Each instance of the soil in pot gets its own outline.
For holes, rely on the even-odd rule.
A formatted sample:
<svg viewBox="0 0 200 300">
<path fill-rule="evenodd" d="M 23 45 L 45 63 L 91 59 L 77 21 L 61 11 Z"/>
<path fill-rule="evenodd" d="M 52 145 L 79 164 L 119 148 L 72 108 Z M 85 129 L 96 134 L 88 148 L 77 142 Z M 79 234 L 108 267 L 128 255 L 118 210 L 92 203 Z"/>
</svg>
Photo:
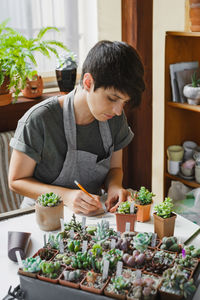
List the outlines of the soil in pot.
<svg viewBox="0 0 200 300">
<path fill-rule="evenodd" d="M 103 280 L 102 276 L 96 273 L 95 272 L 95 276 L 94 280 L 90 281 L 87 278 L 87 274 L 80 284 L 80 288 L 83 290 L 93 293 L 98 294 L 102 294 L 104 289 L 108 283 L 109 282 L 109 278 L 105 280 Z"/>
</svg>

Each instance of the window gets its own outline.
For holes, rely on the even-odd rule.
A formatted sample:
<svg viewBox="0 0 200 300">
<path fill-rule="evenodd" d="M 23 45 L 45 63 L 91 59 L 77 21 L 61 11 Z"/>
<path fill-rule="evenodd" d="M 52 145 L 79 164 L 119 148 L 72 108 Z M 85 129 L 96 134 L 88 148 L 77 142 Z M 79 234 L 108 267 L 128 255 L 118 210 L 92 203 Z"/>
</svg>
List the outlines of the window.
<svg viewBox="0 0 200 300">
<path fill-rule="evenodd" d="M 61 32 L 48 31 L 46 35 L 46 39 L 55 39 L 61 41 L 71 50 L 77 55 L 79 67 L 79 72 L 86 55 L 89 50 L 98 40 L 97 33 L 97 0 L 1 0 L 0 21 L 1 22 L 8 18 L 10 19 L 8 25 L 19 31 L 28 38 L 34 37 L 42 27 L 51 26 L 56 26 Z M 46 75 L 55 75 L 56 59 L 54 55 L 52 55 L 50 60 L 39 54 L 35 55 L 38 65 L 37 71 Z M 63 52 L 60 49 L 59 52 Z"/>
</svg>

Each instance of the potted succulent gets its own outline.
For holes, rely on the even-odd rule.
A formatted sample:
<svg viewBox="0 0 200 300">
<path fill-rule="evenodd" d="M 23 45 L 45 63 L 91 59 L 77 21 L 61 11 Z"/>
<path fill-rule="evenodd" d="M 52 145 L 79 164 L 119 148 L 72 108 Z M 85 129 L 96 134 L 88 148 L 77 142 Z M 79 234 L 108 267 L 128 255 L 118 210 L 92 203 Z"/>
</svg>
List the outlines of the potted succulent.
<svg viewBox="0 0 200 300">
<path fill-rule="evenodd" d="M 78 289 L 80 287 L 80 283 L 83 279 L 85 275 L 85 272 L 81 270 L 77 269 L 78 270 L 64 270 L 60 278 L 59 277 L 59 282 L 62 286 L 63 285 Z"/>
<path fill-rule="evenodd" d="M 125 279 L 122 275 L 118 276 L 111 277 L 110 281 L 106 287 L 104 291 L 104 294 L 109 297 L 118 299 L 122 299 L 122 300 L 126 299 L 126 295 L 128 291 L 129 290 L 131 285 L 130 281 Z"/>
<path fill-rule="evenodd" d="M 181 252 L 182 246 L 178 244 L 177 239 L 176 237 L 172 236 L 168 237 L 163 237 L 162 241 L 159 247 L 160 249 L 169 251 L 174 252 L 179 252 L 177 253 Z"/>
<path fill-rule="evenodd" d="M 94 272 L 95 271 L 88 271 L 85 277 L 81 283 L 80 286 L 81 289 L 87 291 L 97 294 L 102 294 L 104 289 L 107 284 L 109 280 L 109 278 L 103 279 L 102 275 Z"/>
<path fill-rule="evenodd" d="M 188 84 L 184 86 L 183 93 L 186 98 L 187 98 L 188 104 L 195 105 L 196 105 L 200 104 L 200 78 L 197 78 L 197 72 L 195 71 L 192 76 L 191 81 L 192 81 L 191 84 Z"/>
<path fill-rule="evenodd" d="M 174 232 L 175 222 L 175 220 L 177 216 L 172 210 L 173 206 L 172 199 L 168 197 L 166 197 L 165 200 L 154 207 L 155 212 L 153 213 L 154 219 L 154 230 L 156 234 L 157 232 L 158 237 L 161 239 L 165 236 L 173 236 Z"/>
<path fill-rule="evenodd" d="M 64 214 L 63 206 L 63 202 L 59 196 L 52 192 L 44 194 L 43 194 L 37 198 L 36 203 L 35 209 L 36 215 L 36 220 L 41 230 L 47 231 L 56 230 L 61 227 L 60 226 L 60 218 L 63 218 Z"/>
<path fill-rule="evenodd" d="M 18 270 L 18 272 L 20 275 L 24 275 L 30 277 L 36 278 L 38 273 L 41 269 L 41 263 L 44 261 L 39 257 L 41 256 L 36 256 L 34 257 L 29 257 L 24 260 L 22 260 L 23 268 Z"/>
<path fill-rule="evenodd" d="M 117 231 L 119 231 L 122 233 L 126 231 L 126 223 L 130 223 L 130 231 L 134 231 L 134 228 L 137 216 L 137 209 L 134 205 L 134 209 L 133 213 L 130 213 L 131 203 L 133 202 L 126 201 L 119 204 L 116 214 L 115 212 L 116 219 Z"/>
<path fill-rule="evenodd" d="M 46 281 L 53 283 L 57 283 L 59 278 L 59 277 L 64 269 L 64 265 L 63 267 L 59 262 L 55 262 L 49 261 L 50 262 L 43 261 L 41 264 L 41 270 L 39 274 L 37 275 L 38 279 Z"/>
<path fill-rule="evenodd" d="M 150 218 L 150 214 L 151 204 L 153 203 L 153 199 L 152 199 L 155 195 L 143 186 L 142 186 L 139 191 L 134 194 L 134 197 L 135 205 L 138 209 L 137 214 L 137 221 L 144 222 L 148 221 Z"/>
<path fill-rule="evenodd" d="M 56 76 L 59 88 L 61 92 L 66 93 L 67 93 L 73 90 L 75 85 L 76 80 L 77 64 L 77 59 L 73 52 L 67 52 L 69 53 L 64 53 L 59 56 L 58 61 L 58 65 L 56 69 Z"/>
<path fill-rule="evenodd" d="M 0 24 L 0 93 L 4 95 L 1 98 L 5 99 L 6 98 L 5 94 L 7 94 L 13 89 L 15 100 L 16 101 L 21 90 L 25 88 L 28 79 L 32 79 L 32 77 L 36 74 L 36 70 L 34 70 L 33 66 L 37 67 L 37 63 L 34 56 L 34 53 L 39 51 L 41 53 L 45 56 L 50 58 L 50 53 L 52 53 L 58 57 L 59 57 L 57 50 L 58 47 L 62 49 L 67 52 L 70 52 L 65 45 L 61 42 L 53 40 L 42 40 L 47 31 L 52 30 L 59 30 L 55 27 L 50 27 L 42 28 L 39 32 L 36 38 L 32 38 L 28 39 L 20 33 L 12 28 L 7 27 L 8 19 Z M 9 95 L 11 101 L 11 92 Z M 5 88 L 4 90 L 1 88 Z"/>
<path fill-rule="evenodd" d="M 174 266 L 174 267 L 167 270 L 163 273 L 163 279 L 161 287 L 160 286 L 159 291 L 161 298 L 161 300 L 171 299 L 172 300 L 178 300 L 183 298 L 183 296 L 186 298 L 194 293 L 196 289 L 195 285 L 193 283 L 193 279 L 189 279 L 189 275 L 187 271 L 185 270 L 180 266 Z"/>
<path fill-rule="evenodd" d="M 154 300 L 157 294 L 158 283 L 157 285 L 158 279 L 156 278 L 155 280 L 155 275 L 153 278 L 149 276 L 146 275 L 146 277 L 142 278 L 135 279 L 132 283 L 131 288 L 127 296 L 127 300 L 142 300 L 140 299 L 148 300 Z"/>
</svg>

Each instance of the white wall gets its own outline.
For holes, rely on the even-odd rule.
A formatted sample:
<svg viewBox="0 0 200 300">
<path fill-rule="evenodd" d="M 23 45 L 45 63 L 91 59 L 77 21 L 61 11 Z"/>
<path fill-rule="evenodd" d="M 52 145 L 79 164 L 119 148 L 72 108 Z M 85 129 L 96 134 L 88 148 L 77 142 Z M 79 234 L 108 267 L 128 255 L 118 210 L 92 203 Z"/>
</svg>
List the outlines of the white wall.
<svg viewBox="0 0 200 300">
<path fill-rule="evenodd" d="M 98 39 L 101 40 L 105 39 L 114 41 L 115 40 L 121 41 L 121 0 L 98 0 Z"/>
<path fill-rule="evenodd" d="M 184 31 L 185 11 L 185 0 L 154 0 L 153 17 L 153 139 L 152 162 L 152 189 L 156 196 L 155 202 L 163 200 L 163 160 L 164 138 L 164 69 L 165 31 Z"/>
</svg>

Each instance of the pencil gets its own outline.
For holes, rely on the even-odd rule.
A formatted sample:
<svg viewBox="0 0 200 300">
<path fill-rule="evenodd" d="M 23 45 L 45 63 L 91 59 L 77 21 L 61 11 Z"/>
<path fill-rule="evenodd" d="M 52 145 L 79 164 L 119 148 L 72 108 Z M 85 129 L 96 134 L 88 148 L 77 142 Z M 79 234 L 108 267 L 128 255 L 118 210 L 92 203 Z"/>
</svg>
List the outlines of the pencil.
<svg viewBox="0 0 200 300">
<path fill-rule="evenodd" d="M 93 199 L 94 199 L 94 197 L 84 189 L 82 185 L 80 184 L 75 180 L 74 183 L 84 192 Z"/>
</svg>

